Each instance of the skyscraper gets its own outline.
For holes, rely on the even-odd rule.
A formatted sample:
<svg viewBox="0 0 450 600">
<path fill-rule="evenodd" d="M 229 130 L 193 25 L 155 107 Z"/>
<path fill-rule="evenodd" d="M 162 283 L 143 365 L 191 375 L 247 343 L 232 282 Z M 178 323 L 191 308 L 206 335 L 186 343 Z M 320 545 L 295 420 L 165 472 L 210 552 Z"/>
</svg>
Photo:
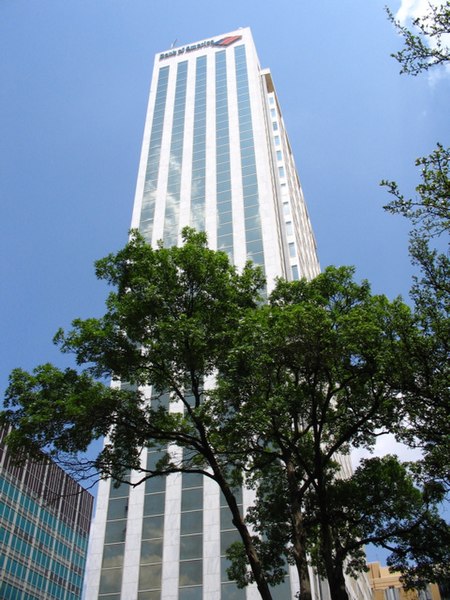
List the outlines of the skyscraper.
<svg viewBox="0 0 450 600">
<path fill-rule="evenodd" d="M 225 251 L 239 268 L 249 259 L 263 267 L 270 290 L 277 275 L 288 279 L 311 278 L 320 272 L 314 238 L 270 71 L 260 67 L 249 28 L 158 53 L 155 60 L 131 227 L 139 229 L 149 243 L 154 245 L 161 239 L 166 246 L 180 243 L 182 227 L 188 225 L 207 232 L 210 247 Z M 160 481 L 153 479 L 133 489 L 126 485 L 115 488 L 108 482 L 101 482 L 92 534 L 87 581 L 87 600 L 232 600 L 259 598 L 256 589 L 239 590 L 228 580 L 222 558 L 229 544 L 238 538 L 215 483 L 194 475 L 177 474 Z M 274 589 L 274 598 L 293 598 L 298 588 L 293 574 L 289 583 Z M 149 468 L 158 460 L 158 453 L 149 451 L 143 458 Z M 241 500 L 244 507 L 250 499 L 244 488 Z"/>
</svg>

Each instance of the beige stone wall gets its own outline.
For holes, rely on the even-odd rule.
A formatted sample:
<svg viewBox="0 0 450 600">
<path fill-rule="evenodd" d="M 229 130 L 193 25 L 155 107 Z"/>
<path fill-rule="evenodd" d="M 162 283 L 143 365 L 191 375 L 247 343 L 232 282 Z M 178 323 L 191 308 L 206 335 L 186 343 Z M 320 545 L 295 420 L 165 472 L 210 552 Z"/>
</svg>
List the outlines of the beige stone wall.
<svg viewBox="0 0 450 600">
<path fill-rule="evenodd" d="M 390 572 L 388 567 L 382 566 L 377 562 L 369 563 L 369 569 L 368 576 L 373 592 L 373 600 L 385 600 L 385 590 L 392 588 L 399 589 L 400 600 L 418 600 L 419 596 L 418 592 L 414 590 L 408 591 L 403 590 L 400 580 L 401 574 L 398 572 Z M 437 584 L 429 584 L 428 591 L 431 595 L 432 600 L 441 600 L 441 596 Z"/>
</svg>

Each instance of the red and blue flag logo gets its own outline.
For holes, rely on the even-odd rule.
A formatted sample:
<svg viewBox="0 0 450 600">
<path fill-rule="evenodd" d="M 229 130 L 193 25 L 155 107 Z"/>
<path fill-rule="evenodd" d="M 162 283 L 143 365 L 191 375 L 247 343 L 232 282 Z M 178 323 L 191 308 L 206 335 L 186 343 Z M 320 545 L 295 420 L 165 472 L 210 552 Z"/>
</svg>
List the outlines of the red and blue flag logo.
<svg viewBox="0 0 450 600">
<path fill-rule="evenodd" d="M 243 36 L 240 35 L 236 36 L 229 36 L 215 42 L 214 43 L 215 47 L 216 46 L 226 47 L 234 43 L 242 38 L 242 37 Z"/>
</svg>

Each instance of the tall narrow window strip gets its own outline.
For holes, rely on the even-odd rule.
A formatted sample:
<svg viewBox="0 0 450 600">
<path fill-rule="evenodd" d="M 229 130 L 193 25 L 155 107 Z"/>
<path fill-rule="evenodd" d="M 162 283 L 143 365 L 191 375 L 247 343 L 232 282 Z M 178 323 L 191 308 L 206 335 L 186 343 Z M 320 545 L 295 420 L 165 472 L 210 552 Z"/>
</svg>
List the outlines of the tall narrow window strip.
<svg viewBox="0 0 450 600">
<path fill-rule="evenodd" d="M 164 525 L 166 478 L 157 476 L 149 479 L 145 482 L 145 489 L 140 564 L 139 587 L 140 597 L 145 597 L 144 590 L 151 598 L 159 598 L 161 593 Z M 146 468 L 148 472 L 156 470 L 159 461 L 166 456 L 166 449 L 148 449 Z M 157 399 L 158 405 L 160 400 L 164 404 L 166 394 Z"/>
<path fill-rule="evenodd" d="M 232 262 L 233 258 L 232 206 L 231 185 L 230 154 L 228 107 L 227 68 L 226 51 L 224 50 L 215 54 L 215 63 L 216 71 L 215 75 L 216 107 L 216 187 L 217 209 L 217 249 L 227 252 Z"/>
<path fill-rule="evenodd" d="M 260 220 L 254 218 L 255 206 L 259 206 L 259 193 L 256 172 L 256 164 L 252 121 L 248 77 L 245 46 L 241 45 L 235 48 L 235 61 L 239 128 L 244 209 L 247 257 L 255 263 L 264 267 L 264 255 Z M 253 174 L 246 174 L 253 171 Z"/>
<path fill-rule="evenodd" d="M 152 236 L 158 178 L 161 144 L 163 129 L 164 116 L 167 94 L 167 90 L 169 71 L 169 65 L 160 69 L 158 79 L 154 113 L 153 116 L 145 179 L 143 196 L 140 219 L 139 229 L 141 233 L 150 244 Z"/>
<path fill-rule="evenodd" d="M 120 593 L 122 581 L 122 574 L 125 545 L 125 539 L 127 526 L 128 508 L 130 486 L 125 483 L 116 488 L 113 479 L 110 482 L 110 498 L 108 507 L 102 565 L 99 593 L 99 598 L 114 593 Z"/>
<path fill-rule="evenodd" d="M 205 228 L 205 196 L 206 156 L 206 115 L 207 97 L 206 93 L 207 63 L 207 56 L 197 57 L 196 64 L 195 99 L 194 114 L 193 137 L 193 154 L 191 192 L 191 216 L 190 220 L 191 224 L 195 229 L 203 231 Z"/>
<path fill-rule="evenodd" d="M 170 153 L 167 189 L 165 211 L 164 232 L 163 237 L 165 246 L 169 247 L 177 244 L 179 225 L 179 217 L 182 165 L 185 115 L 188 62 L 184 61 L 177 64 L 177 74 L 173 118 Z"/>
</svg>

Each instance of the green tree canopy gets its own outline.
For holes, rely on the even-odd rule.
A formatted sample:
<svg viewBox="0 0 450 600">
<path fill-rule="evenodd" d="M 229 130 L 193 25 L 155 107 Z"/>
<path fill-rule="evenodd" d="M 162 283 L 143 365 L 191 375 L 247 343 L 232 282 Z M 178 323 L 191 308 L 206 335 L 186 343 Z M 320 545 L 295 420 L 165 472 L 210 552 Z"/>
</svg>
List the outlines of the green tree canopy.
<svg viewBox="0 0 450 600">
<path fill-rule="evenodd" d="M 403 360 L 407 348 L 423 336 L 409 308 L 400 301 L 372 294 L 368 282 L 356 283 L 352 268 L 330 268 L 310 282 L 278 282 L 266 303 L 261 297 L 265 281 L 259 268 L 248 265 L 239 273 L 225 254 L 208 249 L 205 234 L 186 229 L 182 247 L 153 249 L 136 233 L 123 250 L 98 262 L 96 275 L 113 286 L 103 318 L 75 320 L 69 332 L 58 331 L 56 341 L 64 352 L 73 353 L 79 369 L 60 370 L 48 364 L 36 368 L 32 374 L 17 369 L 12 373 L 2 420 L 15 427 L 8 441 L 13 449 L 44 450 L 57 459 L 73 461 L 93 440 L 106 435 L 108 440 L 92 464 L 102 476 L 125 482 L 130 468 L 141 472 L 141 480 L 177 472 L 195 472 L 214 479 L 220 486 L 243 544 L 230 548 L 231 574 L 241 586 L 255 580 L 262 598 L 271 599 L 270 586 L 282 581 L 287 562 L 297 565 L 303 599 L 311 598 L 307 567 L 310 561 L 327 577 L 334 600 L 346 598 L 344 570 L 354 573 L 363 568 L 360 542 L 387 527 L 382 519 L 408 519 L 401 509 L 410 501 L 409 523 L 417 522 L 420 512 L 412 486 L 391 485 L 393 468 L 377 467 L 387 504 L 376 518 L 373 498 L 353 508 L 348 500 L 365 486 L 358 482 L 368 470 L 352 478 L 347 456 L 352 446 L 371 447 L 378 435 L 393 430 L 404 413 L 405 392 L 412 395 L 416 363 Z M 235 489 L 244 482 L 255 490 L 256 500 L 246 518 L 240 513 Z M 146 469 L 141 463 L 142 449 L 156 447 L 167 451 L 157 464 Z M 366 530 L 352 522 L 357 516 L 371 515 Z M 111 378 L 112 387 L 102 382 Z M 172 452 L 174 445 L 184 452 Z"/>
</svg>

